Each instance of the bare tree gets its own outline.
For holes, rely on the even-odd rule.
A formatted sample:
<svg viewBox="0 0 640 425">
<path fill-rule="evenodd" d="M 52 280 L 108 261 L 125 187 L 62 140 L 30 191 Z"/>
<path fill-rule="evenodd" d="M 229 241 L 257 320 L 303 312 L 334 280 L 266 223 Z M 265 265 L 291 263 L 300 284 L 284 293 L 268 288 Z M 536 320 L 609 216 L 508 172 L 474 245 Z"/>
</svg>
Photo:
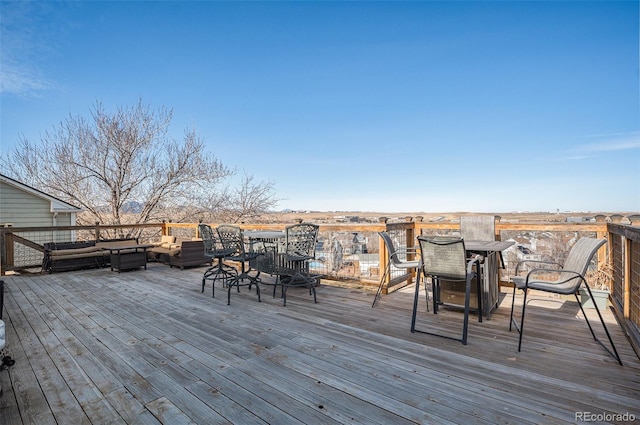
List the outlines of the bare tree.
<svg viewBox="0 0 640 425">
<path fill-rule="evenodd" d="M 202 139 L 195 131 L 187 129 L 182 141 L 174 141 L 166 135 L 172 118 L 172 111 L 163 107 L 154 112 L 141 101 L 131 108 L 119 108 L 115 113 L 109 114 L 99 101 L 91 110 L 91 121 L 71 115 L 52 130 L 45 133 L 40 143 L 34 143 L 22 137 L 10 157 L 3 160 L 5 168 L 19 180 L 86 210 L 78 220 L 78 224 L 128 224 L 152 222 L 164 219 L 180 222 L 228 210 L 220 201 L 231 194 L 237 195 L 231 202 L 241 202 L 238 211 L 263 210 L 274 205 L 272 183 L 253 183 L 253 177 L 245 177 L 244 186 L 233 191 L 223 185 L 225 179 L 235 174 L 234 170 L 227 168 L 211 154 L 205 152 Z"/>
<path fill-rule="evenodd" d="M 245 173 L 239 186 L 235 188 L 227 189 L 219 195 L 222 195 L 213 201 L 217 204 L 217 208 L 211 208 L 210 210 L 216 212 L 212 218 L 216 221 L 231 223 L 238 223 L 247 220 L 254 220 L 258 217 L 267 212 L 277 205 L 280 199 L 276 198 L 274 192 L 274 182 L 256 182 L 253 176 L 250 176 Z M 225 202 L 219 202 L 224 198 Z"/>
</svg>

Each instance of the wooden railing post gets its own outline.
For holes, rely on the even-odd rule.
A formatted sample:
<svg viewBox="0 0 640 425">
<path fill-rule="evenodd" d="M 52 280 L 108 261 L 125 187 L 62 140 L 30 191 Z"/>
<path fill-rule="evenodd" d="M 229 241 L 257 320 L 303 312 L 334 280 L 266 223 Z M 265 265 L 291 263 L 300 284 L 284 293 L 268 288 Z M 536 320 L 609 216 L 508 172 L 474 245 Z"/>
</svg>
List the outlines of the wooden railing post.
<svg viewBox="0 0 640 425">
<path fill-rule="evenodd" d="M 608 235 L 608 232 L 605 225 L 602 228 L 596 231 L 596 238 L 601 239 L 607 239 L 610 247 L 608 250 L 605 246 L 598 250 L 597 256 L 598 262 L 598 267 L 600 267 L 600 264 L 604 264 L 612 258 L 612 255 L 608 255 L 611 251 L 612 248 L 610 243 L 611 239 Z M 597 223 L 605 223 L 606 216 L 602 215 L 596 215 L 595 219 Z"/>
<path fill-rule="evenodd" d="M 6 254 L 5 237 L 5 233 L 4 231 L 0 231 L 0 276 L 4 276 L 5 274 Z"/>
<path fill-rule="evenodd" d="M 624 285 L 623 300 L 624 304 L 623 309 L 623 315 L 625 319 L 630 319 L 631 297 L 632 259 L 631 255 L 633 247 L 632 248 L 633 241 L 623 236 L 624 256 Z M 630 222 L 631 226 L 640 226 L 640 214 L 632 214 L 627 217 Z"/>
<path fill-rule="evenodd" d="M 623 236 L 622 239 L 622 244 L 624 248 L 623 271 L 624 269 L 623 294 L 623 316 L 626 320 L 630 319 L 631 295 L 631 257 L 632 241 L 627 238 Z"/>
<path fill-rule="evenodd" d="M 5 249 L 6 249 L 5 256 L 6 260 L 6 264 L 10 264 L 13 265 L 15 261 L 15 254 L 14 235 L 11 231 L 6 234 L 6 241 L 5 239 L 6 244 Z"/>
<path fill-rule="evenodd" d="M 390 254 L 387 249 L 386 245 L 380 236 L 378 236 L 379 248 L 379 273 L 381 278 L 385 271 L 389 266 L 390 258 Z M 390 283 L 391 277 L 391 273 L 388 273 L 385 279 L 383 286 L 383 293 L 386 293 L 387 288 Z"/>
<path fill-rule="evenodd" d="M 610 223 L 606 226 L 609 233 L 609 239 L 616 242 L 611 243 L 614 269 L 614 296 L 613 308 L 619 323 L 627 334 L 636 353 L 640 353 L 640 305 L 636 296 L 640 283 L 639 277 L 640 273 L 639 263 L 637 258 L 640 247 L 640 231 L 637 227 L 624 224 Z"/>
<path fill-rule="evenodd" d="M 15 260 L 14 255 L 14 240 L 12 232 L 9 231 L 5 233 L 3 231 L 4 238 L 4 242 L 2 246 L 4 248 L 3 251 L 2 265 L 3 271 L 2 275 L 4 275 L 8 265 L 13 265 Z M 4 228 L 10 228 L 13 226 L 10 224 L 6 224 Z"/>
<path fill-rule="evenodd" d="M 390 256 L 385 243 L 379 235 L 378 236 L 379 269 L 378 273 L 381 279 L 384 272 L 389 265 Z M 391 272 L 386 277 L 383 287 L 384 291 L 387 289 L 391 279 Z M 378 221 L 385 224 L 385 231 L 388 231 L 386 224 L 388 221 L 388 217 L 379 217 Z"/>
<path fill-rule="evenodd" d="M 498 215 L 495 215 L 494 218 L 494 229 L 495 233 L 494 238 L 496 241 L 501 241 L 501 235 L 498 225 L 500 222 L 502 217 Z"/>
<path fill-rule="evenodd" d="M 161 233 L 161 235 L 166 236 L 168 235 L 168 229 L 167 225 L 166 220 L 162 220 Z"/>
<path fill-rule="evenodd" d="M 406 229 L 406 247 L 408 251 L 407 257 L 407 261 L 412 261 L 415 259 L 414 250 L 411 249 L 417 244 L 416 236 L 415 231 L 415 223 L 411 217 L 411 220 L 407 220 L 412 222 L 412 226 Z M 411 278 L 408 280 L 410 284 L 416 275 L 415 270 L 411 269 Z"/>
</svg>

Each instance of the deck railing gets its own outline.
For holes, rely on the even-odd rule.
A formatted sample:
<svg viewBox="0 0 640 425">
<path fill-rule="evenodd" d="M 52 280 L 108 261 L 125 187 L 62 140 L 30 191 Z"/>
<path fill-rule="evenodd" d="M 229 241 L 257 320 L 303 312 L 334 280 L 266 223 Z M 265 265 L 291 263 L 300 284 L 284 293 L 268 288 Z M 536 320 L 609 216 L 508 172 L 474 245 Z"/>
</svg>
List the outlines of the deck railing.
<svg viewBox="0 0 640 425">
<path fill-rule="evenodd" d="M 616 224 L 608 224 L 608 241 L 609 259 L 612 271 L 611 299 L 617 318 L 629 336 L 635 351 L 640 357 L 640 227 L 635 227 Z"/>
<path fill-rule="evenodd" d="M 513 273 L 517 262 L 522 259 L 537 259 L 563 261 L 574 241 L 582 236 L 607 238 L 609 243 L 599 250 L 594 266 L 612 271 L 609 286 L 612 304 L 617 316 L 630 338 L 636 352 L 640 354 L 640 224 L 638 215 L 628 217 L 629 224 L 622 224 L 622 216 L 617 215 L 611 217 L 597 216 L 595 222 L 508 222 L 496 217 L 496 240 L 514 240 L 514 245 L 503 253 L 506 268 L 500 271 L 500 281 L 504 284 Z M 407 217 L 402 221 L 381 219 L 378 223 L 321 223 L 315 260 L 311 265 L 312 270 L 332 280 L 356 282 L 364 286 L 377 286 L 381 275 L 389 261 L 389 254 L 376 232 L 388 231 L 398 248 L 414 244 L 417 235 L 459 235 L 459 222 L 453 221 L 423 222 L 421 217 Z M 152 242 L 165 235 L 189 238 L 198 237 L 198 223 L 171 223 L 164 222 L 139 225 L 110 225 L 40 227 L 20 228 L 8 227 L 0 228 L 0 276 L 9 273 L 37 273 L 42 272 L 43 244 L 54 241 L 93 240 L 121 237 L 137 237 L 142 242 Z M 391 272 L 385 283 L 383 293 L 387 293 L 412 283 L 416 275 L 391 267 Z M 248 230 L 283 230 L 286 224 L 264 224 L 242 223 L 241 228 Z"/>
</svg>

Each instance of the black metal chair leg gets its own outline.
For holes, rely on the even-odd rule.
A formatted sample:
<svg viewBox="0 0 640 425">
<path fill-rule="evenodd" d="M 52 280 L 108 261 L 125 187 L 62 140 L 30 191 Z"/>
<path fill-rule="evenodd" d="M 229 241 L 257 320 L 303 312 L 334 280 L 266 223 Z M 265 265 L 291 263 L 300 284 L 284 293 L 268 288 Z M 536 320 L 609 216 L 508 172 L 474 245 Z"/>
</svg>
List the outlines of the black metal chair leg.
<svg viewBox="0 0 640 425">
<path fill-rule="evenodd" d="M 595 301 L 593 303 L 606 335 L 613 351 L 612 351 L 606 346 L 600 340 L 596 335 L 580 301 L 576 292 L 575 296 L 584 318 L 595 341 L 599 343 L 610 355 L 616 359 L 621 366 L 623 365 L 621 359 L 606 325 L 599 309 Z M 588 291 L 591 299 L 594 299 L 589 287 L 587 286 Z"/>
<path fill-rule="evenodd" d="M 415 289 L 414 299 L 413 306 L 412 318 L 410 331 L 413 333 L 416 331 L 415 327 L 417 312 L 418 303 L 420 287 L 420 275 L 418 275 L 417 278 Z"/>
<path fill-rule="evenodd" d="M 527 289 L 524 289 L 524 293 L 522 313 L 520 324 L 518 331 L 519 331 L 519 335 L 518 352 L 520 352 L 521 348 L 523 333 L 524 322 L 526 306 L 526 301 L 528 293 Z"/>
<path fill-rule="evenodd" d="M 465 299 L 464 320 L 463 325 L 463 329 L 461 341 L 463 345 L 467 345 L 467 341 L 468 327 L 470 305 L 471 287 L 471 279 L 468 277 L 466 282 Z"/>
<path fill-rule="evenodd" d="M 237 272 L 235 273 L 231 271 L 225 269 L 225 267 L 235 271 L 232 267 L 224 264 L 221 258 L 216 257 L 217 261 L 216 265 L 211 267 L 204 272 L 202 280 L 202 288 L 201 292 L 205 292 L 204 291 L 207 279 L 212 281 L 212 297 L 215 298 L 215 283 L 218 279 L 223 281 L 223 287 L 227 287 L 227 280 L 237 277 Z"/>
<path fill-rule="evenodd" d="M 430 302 L 428 290 L 428 285 L 426 277 L 424 280 L 424 286 L 426 302 L 426 307 L 428 313 L 430 311 L 429 304 Z M 416 281 L 416 285 L 418 285 L 420 281 Z"/>
<path fill-rule="evenodd" d="M 514 283 L 513 288 L 511 309 L 509 325 L 509 331 L 513 330 L 512 329 L 512 325 L 514 321 L 514 311 L 515 295 L 517 288 Z"/>
<path fill-rule="evenodd" d="M 385 270 L 381 279 L 375 295 L 373 300 L 372 307 L 374 307 L 377 300 L 380 298 L 382 289 L 390 270 L 390 264 L 386 264 L 388 265 L 385 268 Z"/>
<path fill-rule="evenodd" d="M 289 287 L 297 287 L 309 286 L 309 294 L 314 296 L 314 303 L 317 303 L 317 296 L 315 287 L 316 279 L 306 276 L 297 270 L 293 275 L 281 280 L 282 290 L 283 306 L 286 306 L 286 293 Z M 296 281 L 299 282 L 301 283 L 296 283 Z"/>
<path fill-rule="evenodd" d="M 478 316 L 478 320 L 481 324 L 482 321 L 483 307 L 483 294 L 481 277 L 478 274 L 476 277 L 477 296 Z"/>
</svg>

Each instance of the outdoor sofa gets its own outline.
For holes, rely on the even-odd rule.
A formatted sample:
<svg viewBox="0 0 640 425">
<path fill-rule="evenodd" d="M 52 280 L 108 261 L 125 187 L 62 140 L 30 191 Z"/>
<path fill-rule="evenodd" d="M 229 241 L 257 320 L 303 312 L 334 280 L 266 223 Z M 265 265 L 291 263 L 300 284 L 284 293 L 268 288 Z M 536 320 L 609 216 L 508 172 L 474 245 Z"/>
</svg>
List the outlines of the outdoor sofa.
<svg viewBox="0 0 640 425">
<path fill-rule="evenodd" d="M 202 240 L 197 238 L 191 239 L 176 239 L 171 236 L 163 236 L 161 242 L 147 250 L 148 259 L 151 260 L 168 264 L 172 267 L 177 267 L 182 268 L 192 266 L 211 265 L 212 259 L 204 255 L 204 244 Z"/>
<path fill-rule="evenodd" d="M 44 253 L 42 269 L 49 273 L 76 270 L 90 268 L 99 268 L 108 266 L 110 263 L 110 252 L 107 248 L 112 248 L 132 246 L 139 244 L 137 239 L 130 238 L 128 239 L 119 239 L 95 241 L 59 242 L 50 242 L 44 244 Z"/>
</svg>

